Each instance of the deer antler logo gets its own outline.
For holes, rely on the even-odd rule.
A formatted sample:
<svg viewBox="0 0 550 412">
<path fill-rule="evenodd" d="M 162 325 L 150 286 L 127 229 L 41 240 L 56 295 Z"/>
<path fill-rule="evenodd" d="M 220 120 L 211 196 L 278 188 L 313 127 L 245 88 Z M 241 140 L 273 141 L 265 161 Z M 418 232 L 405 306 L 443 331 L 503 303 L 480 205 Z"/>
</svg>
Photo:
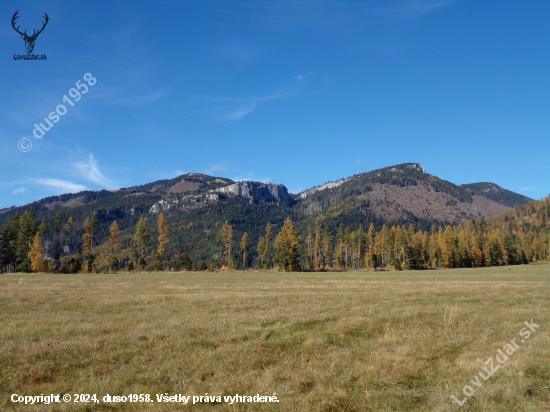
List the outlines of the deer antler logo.
<svg viewBox="0 0 550 412">
<path fill-rule="evenodd" d="M 15 26 L 16 20 L 19 16 L 18 17 L 18 12 L 17 10 L 13 17 L 11 23 L 15 31 L 20 34 L 25 42 L 25 46 L 28 53 L 32 53 L 34 48 L 35 41 L 39 34 L 43 31 L 47 24 L 49 19 L 48 15 L 45 12 L 45 21 L 42 28 L 37 32 L 34 30 L 32 35 L 30 36 L 27 35 L 27 30 L 23 33 L 19 31 L 19 26 L 16 28 Z"/>
</svg>

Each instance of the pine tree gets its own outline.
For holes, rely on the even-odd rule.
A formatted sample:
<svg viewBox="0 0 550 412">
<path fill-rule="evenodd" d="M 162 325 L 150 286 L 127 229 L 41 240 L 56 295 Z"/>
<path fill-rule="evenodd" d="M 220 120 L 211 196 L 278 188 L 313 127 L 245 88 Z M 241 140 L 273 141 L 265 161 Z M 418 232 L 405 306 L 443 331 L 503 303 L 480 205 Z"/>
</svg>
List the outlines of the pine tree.
<svg viewBox="0 0 550 412">
<path fill-rule="evenodd" d="M 266 267 L 267 269 L 271 258 L 271 240 L 273 237 L 273 228 L 271 224 L 272 223 L 267 223 L 266 228 L 266 234 L 264 240 L 264 247 L 265 249 L 263 253 L 263 257 L 266 262 Z"/>
<path fill-rule="evenodd" d="M 137 267 L 138 272 L 140 268 L 140 264 L 143 268 L 144 256 L 144 249 L 148 246 L 150 239 L 150 235 L 147 229 L 146 224 L 142 216 L 136 225 L 136 230 L 133 238 L 134 242 L 140 253 L 138 262 L 136 267 Z"/>
<path fill-rule="evenodd" d="M 180 251 L 181 255 L 178 259 L 178 260 L 180 264 L 185 270 L 190 271 L 192 270 L 192 263 L 191 259 L 184 254 L 184 250 L 183 247 Z"/>
<path fill-rule="evenodd" d="M 313 243 L 314 239 L 314 233 L 312 225 L 308 225 L 307 229 L 306 242 L 307 248 L 306 259 L 308 263 L 308 269 L 313 269 L 314 255 Z"/>
<path fill-rule="evenodd" d="M 388 254 L 388 241 L 389 235 L 388 230 L 386 225 L 384 224 L 381 232 L 380 233 L 380 253 L 382 257 L 382 261 L 381 263 L 383 268 L 385 268 L 388 262 L 387 258 Z M 412 224 L 411 227 L 412 229 Z M 414 229 L 413 232 L 414 234 Z"/>
<path fill-rule="evenodd" d="M 431 226 L 431 231 L 428 249 L 429 263 L 429 267 L 432 268 L 436 268 L 437 266 L 438 244 L 437 239 L 437 235 L 436 231 L 435 226 Z"/>
<path fill-rule="evenodd" d="M 71 272 L 76 273 L 80 272 L 82 268 L 82 250 L 79 248 L 78 252 L 76 257 L 71 259 L 70 267 L 69 268 Z"/>
<path fill-rule="evenodd" d="M 316 230 L 315 234 L 314 249 L 314 257 L 313 264 L 314 270 L 318 270 L 319 269 L 320 261 L 319 263 L 321 248 L 321 232 L 319 227 L 317 227 Z"/>
<path fill-rule="evenodd" d="M 374 262 L 374 256 L 375 252 L 374 248 L 375 242 L 375 230 L 374 225 L 375 224 L 371 223 L 367 234 L 366 243 L 368 251 L 366 254 L 365 259 L 365 264 L 367 268 L 373 268 L 375 267 Z"/>
<path fill-rule="evenodd" d="M 93 238 L 99 227 L 99 222 L 95 213 L 90 220 L 89 223 L 90 244 L 90 246 L 93 256 Z"/>
<path fill-rule="evenodd" d="M 11 220 L 6 221 L 0 233 L 0 265 L 6 272 L 15 272 L 17 264 L 17 250 L 18 236 L 20 224 L 20 216 L 16 213 Z"/>
<path fill-rule="evenodd" d="M 352 256 L 352 244 L 351 233 L 349 227 L 345 227 L 343 235 L 344 251 L 344 267 L 348 268 L 351 264 Z"/>
<path fill-rule="evenodd" d="M 72 230 L 74 225 L 74 221 L 72 217 L 69 217 L 66 224 L 65 229 L 67 233 L 67 236 L 70 236 L 72 234 Z M 68 237 L 66 239 L 66 250 L 68 254 L 70 251 L 70 241 Z"/>
<path fill-rule="evenodd" d="M 87 271 L 91 273 L 93 269 L 95 259 L 93 255 L 92 234 L 92 223 L 89 218 L 85 218 L 83 225 L 83 230 L 84 232 L 81 238 L 85 253 L 88 259 L 87 264 Z"/>
<path fill-rule="evenodd" d="M 258 254 L 259 266 L 262 266 L 263 264 L 263 254 L 265 250 L 265 240 L 263 236 L 260 236 L 256 250 Z"/>
<path fill-rule="evenodd" d="M 333 259 L 332 263 L 333 267 L 335 267 L 339 269 L 343 269 L 342 252 L 344 247 L 342 238 L 337 238 L 337 243 L 334 249 L 333 255 Z"/>
<path fill-rule="evenodd" d="M 328 269 L 330 266 L 330 260 L 331 252 L 330 254 L 332 243 L 332 238 L 329 227 L 327 226 L 326 226 L 324 231 L 323 240 L 323 249 L 324 261 L 325 269 Z"/>
<path fill-rule="evenodd" d="M 31 263 L 28 256 L 33 239 L 38 230 L 38 224 L 33 207 L 29 211 L 25 211 L 21 217 L 19 231 L 18 230 L 17 255 L 19 264 L 18 269 L 27 273 L 31 271 Z"/>
<path fill-rule="evenodd" d="M 118 252 L 120 245 L 120 238 L 119 240 L 120 231 L 116 220 L 114 220 L 109 229 L 110 233 L 109 239 L 110 245 L 110 255 L 111 259 L 110 266 L 110 270 L 118 271 Z"/>
<path fill-rule="evenodd" d="M 245 267 L 246 270 L 246 256 L 247 252 L 246 251 L 249 245 L 249 237 L 247 232 L 245 232 L 242 237 L 241 240 L 241 249 L 243 256 L 243 264 Z"/>
<path fill-rule="evenodd" d="M 63 224 L 64 217 L 61 213 L 57 213 L 54 217 L 54 229 L 57 235 L 59 236 L 60 231 L 62 227 L 62 222 Z"/>
</svg>

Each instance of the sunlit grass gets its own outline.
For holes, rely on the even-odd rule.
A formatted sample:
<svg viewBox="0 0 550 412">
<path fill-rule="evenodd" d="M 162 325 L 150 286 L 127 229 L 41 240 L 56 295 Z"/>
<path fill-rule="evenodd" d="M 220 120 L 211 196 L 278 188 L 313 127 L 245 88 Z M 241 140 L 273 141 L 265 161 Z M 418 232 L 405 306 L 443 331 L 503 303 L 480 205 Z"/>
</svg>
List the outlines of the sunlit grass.
<svg viewBox="0 0 550 412">
<path fill-rule="evenodd" d="M 27 405 L 11 404 L 10 394 L 31 395 L 66 393 L 95 393 L 99 396 L 156 393 L 195 395 L 270 395 L 277 393 L 279 404 L 200 404 L 185 407 L 203 410 L 386 411 L 541 411 L 550 409 L 550 264 L 536 264 L 523 266 L 432 271 L 313 273 L 150 273 L 107 275 L 0 275 L 0 409 L 28 411 L 53 410 L 182 410 L 183 405 L 148 403 Z M 461 408 L 449 396 L 463 399 L 462 388 L 482 370 L 485 361 L 519 333 L 524 321 L 534 319 L 540 327 Z"/>
</svg>

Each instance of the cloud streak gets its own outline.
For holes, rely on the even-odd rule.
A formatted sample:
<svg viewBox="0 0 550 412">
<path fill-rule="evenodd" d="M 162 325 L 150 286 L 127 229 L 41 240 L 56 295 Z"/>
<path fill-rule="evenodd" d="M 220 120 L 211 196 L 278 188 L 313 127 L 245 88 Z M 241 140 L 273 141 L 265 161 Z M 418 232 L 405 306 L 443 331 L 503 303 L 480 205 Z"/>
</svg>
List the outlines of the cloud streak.
<svg viewBox="0 0 550 412">
<path fill-rule="evenodd" d="M 209 165 L 209 168 L 205 169 L 204 172 L 206 174 L 211 174 L 215 172 L 227 172 L 228 170 L 228 168 L 225 163 L 223 164 L 219 164 Z"/>
<path fill-rule="evenodd" d="M 53 188 L 64 192 L 65 193 L 74 193 L 82 191 L 88 189 L 84 186 L 68 181 L 58 179 L 50 178 L 37 178 L 31 180 L 41 185 Z"/>
<path fill-rule="evenodd" d="M 299 92 L 301 83 L 305 77 L 300 75 L 299 75 L 295 77 L 294 76 L 295 84 L 292 88 L 282 90 L 272 94 L 261 96 L 257 96 L 242 98 L 213 97 L 207 96 L 200 96 L 201 101 L 208 105 L 218 105 L 217 113 L 221 112 L 223 113 L 220 117 L 222 121 L 236 122 L 254 111 L 262 103 L 286 98 L 294 96 Z"/>
<path fill-rule="evenodd" d="M 147 95 L 140 96 L 126 97 L 115 99 L 112 102 L 115 104 L 119 105 L 136 106 L 156 102 L 160 100 L 165 97 L 164 93 L 160 92 L 154 92 Z"/>
<path fill-rule="evenodd" d="M 272 178 L 266 177 L 258 177 L 256 173 L 254 172 L 248 172 L 240 176 L 236 176 L 231 179 L 234 181 L 239 182 L 246 181 L 250 181 L 261 182 L 266 184 L 270 182 Z"/>
<path fill-rule="evenodd" d="M 238 121 L 239 120 L 243 117 L 252 112 L 256 107 L 258 103 L 257 101 L 250 101 L 239 107 L 232 113 L 226 117 L 226 120 L 234 121 Z"/>
<path fill-rule="evenodd" d="M 386 13 L 395 15 L 402 18 L 409 19 L 418 19 L 431 12 L 449 5 L 455 1 L 453 0 L 416 0 L 412 1 L 402 2 L 389 6 L 385 7 L 381 10 Z"/>
<path fill-rule="evenodd" d="M 94 183 L 102 187 L 115 188 L 113 182 L 109 179 L 104 176 L 97 165 L 97 161 L 92 153 L 89 154 L 88 162 L 77 162 L 73 164 L 78 174 L 82 175 L 82 178 L 92 183 Z"/>
</svg>

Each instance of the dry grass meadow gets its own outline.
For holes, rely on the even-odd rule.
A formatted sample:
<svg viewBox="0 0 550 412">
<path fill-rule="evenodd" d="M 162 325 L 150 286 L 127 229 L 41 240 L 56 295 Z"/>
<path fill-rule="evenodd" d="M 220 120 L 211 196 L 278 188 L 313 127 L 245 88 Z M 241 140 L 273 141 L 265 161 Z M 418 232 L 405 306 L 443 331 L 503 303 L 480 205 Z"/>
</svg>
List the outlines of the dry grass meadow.
<svg viewBox="0 0 550 412">
<path fill-rule="evenodd" d="M 550 411 L 550 264 L 541 263 L 524 266 L 413 272 L 279 273 L 159 273 L 100 275 L 0 274 L 0 411 L 116 411 L 144 410 L 157 411 L 188 410 L 227 411 Z M 9 401 L 12 394 L 23 395 L 93 393 L 98 395 L 159 394 L 205 395 L 277 395 L 280 403 L 200 404 L 188 405 L 169 403 L 64 403 L 49 405 L 26 405 Z M 483 369 L 484 362 L 518 334 L 524 321 L 533 319 L 541 327 L 479 388 L 469 382 Z M 449 397 L 463 399 L 462 388 L 466 385 L 474 386 L 475 393 L 461 407 Z"/>
</svg>

